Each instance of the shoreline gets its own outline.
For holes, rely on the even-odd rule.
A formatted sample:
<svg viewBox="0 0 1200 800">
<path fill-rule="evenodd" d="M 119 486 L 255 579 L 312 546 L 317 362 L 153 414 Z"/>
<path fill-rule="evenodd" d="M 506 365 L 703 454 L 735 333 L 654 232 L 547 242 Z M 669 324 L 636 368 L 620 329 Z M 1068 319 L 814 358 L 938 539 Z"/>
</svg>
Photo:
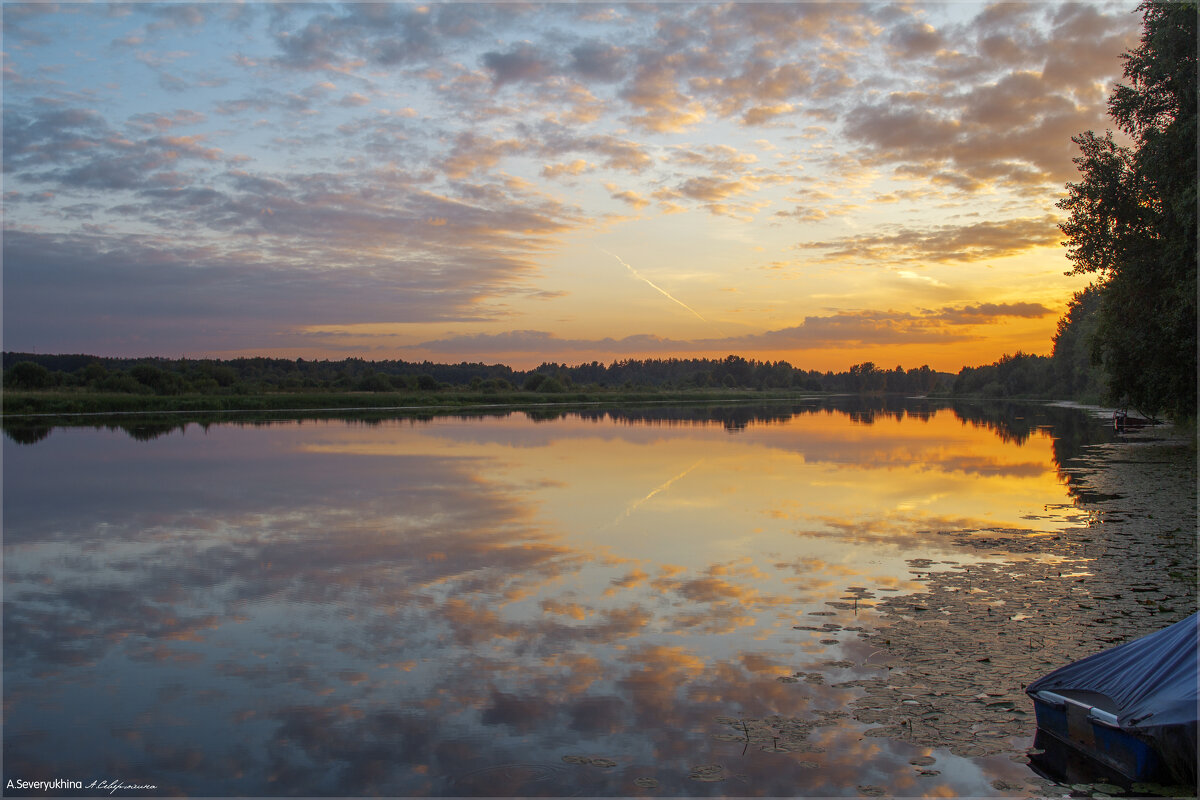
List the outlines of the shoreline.
<svg viewBox="0 0 1200 800">
<path fill-rule="evenodd" d="M 1165 627 L 1193 613 L 1197 607 L 1196 450 L 1187 433 L 1172 426 L 1154 426 L 1109 443 L 1091 445 L 1060 468 L 1081 510 L 1091 516 L 1088 525 L 1048 536 L 1015 529 L 942 531 L 959 548 L 1003 558 L 982 563 L 937 565 L 915 559 L 909 564 L 927 589 L 882 600 L 875 605 L 878 622 L 859 636 L 880 656 L 872 664 L 887 664 L 887 676 L 852 682 L 866 692 L 852 704 L 851 713 L 860 723 L 881 725 L 866 732 L 973 758 L 999 757 L 1027 764 L 1036 724 L 1025 686 L 1057 667 Z M 1005 794 L 1061 795 L 1064 787 L 1031 772 L 1022 784 L 999 780 L 992 787 Z M 1178 797 L 1178 787 L 1163 787 L 1162 792 Z"/>
<path fill-rule="evenodd" d="M 498 392 L 455 391 L 416 393 L 392 392 L 313 392 L 212 395 L 115 395 L 50 392 L 5 392 L 3 398 L 4 418 L 15 420 L 77 419 L 111 416 L 156 415 L 210 415 L 260 413 L 264 412 L 285 414 L 387 412 L 450 412 L 484 408 L 513 408 L 632 403 L 785 401 L 837 396 L 830 393 L 769 389 L 683 390 L 619 389 L 608 391 L 585 390 L 541 393 L 530 391 Z"/>
</svg>

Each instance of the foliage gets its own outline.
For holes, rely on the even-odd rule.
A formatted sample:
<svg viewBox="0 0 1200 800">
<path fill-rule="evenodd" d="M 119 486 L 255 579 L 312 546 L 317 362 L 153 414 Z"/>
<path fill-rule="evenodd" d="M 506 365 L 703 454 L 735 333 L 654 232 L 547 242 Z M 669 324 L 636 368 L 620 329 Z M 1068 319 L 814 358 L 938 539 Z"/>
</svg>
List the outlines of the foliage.
<svg viewBox="0 0 1200 800">
<path fill-rule="evenodd" d="M 39 364 L 27 360 L 16 363 L 4 372 L 4 387 L 8 389 L 41 389 L 51 387 L 54 383 L 54 376 L 47 368 Z"/>
<path fill-rule="evenodd" d="M 961 370 L 953 386 L 953 394 L 957 396 L 982 396 L 994 398 L 1018 398 L 1051 397 L 1058 395 L 1053 380 L 1053 363 L 1050 357 L 1023 353 L 1019 351 L 1014 355 L 1005 355 L 994 364 L 977 367 L 967 367 Z"/>
<path fill-rule="evenodd" d="M 1097 401 L 1107 393 L 1107 382 L 1100 362 L 1101 355 L 1095 344 L 1095 334 L 1100 304 L 1100 290 L 1095 286 L 1090 286 L 1074 295 L 1066 313 L 1058 322 L 1052 357 L 1055 386 L 1052 392 L 1064 397 Z"/>
<path fill-rule="evenodd" d="M 1070 214 L 1062 227 L 1075 274 L 1096 274 L 1099 300 L 1093 337 L 1094 354 L 1107 373 L 1109 398 L 1150 414 L 1163 410 L 1179 418 L 1196 414 L 1196 338 L 1197 24 L 1197 3 L 1151 1 L 1143 3 L 1143 34 L 1138 48 L 1126 54 L 1124 75 L 1131 83 L 1118 86 L 1109 98 L 1109 112 L 1118 128 L 1131 138 L 1132 148 L 1117 144 L 1109 132 L 1102 138 L 1089 131 L 1073 139 L 1080 147 L 1080 182 L 1067 184 L 1068 195 L 1058 205 Z"/>
<path fill-rule="evenodd" d="M 847 372 L 804 371 L 784 361 L 756 361 L 732 355 L 722 359 L 629 359 L 572 366 L 547 362 L 527 372 L 501 365 L 420 363 L 391 360 L 369 362 L 355 357 L 336 362 L 266 358 L 212 359 L 124 359 L 77 355 L 4 353 L 5 384 L 7 388 L 40 389 L 53 387 L 72 392 L 245 397 L 264 393 L 357 392 L 380 394 L 399 392 L 444 392 L 454 388 L 491 393 L 523 391 L 547 394 L 642 389 L 698 390 L 723 387 L 736 390 L 782 390 L 923 395 L 948 388 L 954 376 L 924 366 L 914 369 L 879 370 L 871 361 L 851 367 Z"/>
</svg>

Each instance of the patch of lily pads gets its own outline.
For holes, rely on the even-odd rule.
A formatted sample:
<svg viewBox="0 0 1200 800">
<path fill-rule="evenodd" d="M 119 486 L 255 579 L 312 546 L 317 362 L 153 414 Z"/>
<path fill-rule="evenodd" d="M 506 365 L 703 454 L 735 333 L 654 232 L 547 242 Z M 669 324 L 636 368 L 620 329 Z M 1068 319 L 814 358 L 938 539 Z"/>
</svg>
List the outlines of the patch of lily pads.
<svg viewBox="0 0 1200 800">
<path fill-rule="evenodd" d="M 1035 678 L 1056 667 L 1169 624 L 1196 607 L 1196 544 L 1175 531 L 1196 531 L 1195 468 L 1181 470 L 1178 462 L 1150 456 L 1117 465 L 1106 463 L 1107 451 L 1079 468 L 1102 494 L 1107 483 L 1118 482 L 1138 490 L 1120 499 L 1095 503 L 1093 526 L 1052 536 L 1031 536 L 1028 531 L 999 529 L 951 532 L 959 547 L 1005 555 L 1005 560 L 956 565 L 932 572 L 930 559 L 911 559 L 912 570 L 927 578 L 923 593 L 889 598 L 876 604 L 882 622 L 875 631 L 862 634 L 894 668 L 879 677 L 853 682 L 865 691 L 852 707 L 858 721 L 884 725 L 865 731 L 870 736 L 887 736 L 973 758 L 1007 754 L 1015 760 L 1029 760 L 1023 749 L 1037 727 L 1024 687 Z M 1117 796 L 1121 787 L 1105 782 L 1088 785 L 1087 794 Z M 1131 494 L 1156 512 L 1154 518 L 1128 513 Z M 1002 792 L 1043 788 L 1035 779 L 1027 787 L 1006 782 Z M 1163 607 L 1180 609 L 1164 616 Z"/>
<path fill-rule="evenodd" d="M 869 644 L 872 653 L 865 662 L 828 662 L 827 668 L 885 667 L 885 674 L 830 684 L 861 691 L 849 710 L 867 737 L 891 738 L 969 758 L 1002 756 L 1027 765 L 1036 724 L 1024 686 L 1051 669 L 1168 625 L 1196 609 L 1196 477 L 1194 456 L 1177 450 L 1165 454 L 1149 447 L 1113 460 L 1114 445 L 1103 445 L 1062 470 L 1075 486 L 1087 485 L 1091 499 L 1078 517 L 1089 525 L 1049 534 L 1005 528 L 944 531 L 947 540 L 979 557 L 938 562 L 925 558 L 909 560 L 910 571 L 923 585 L 922 592 L 879 599 L 863 587 L 848 587 L 842 597 L 826 605 L 856 615 L 867 609 L 869 625 L 849 627 L 838 621 L 793 626 L 825 637 L 821 644 L 839 643 L 834 637 L 853 633 Z M 791 752 L 813 746 L 806 740 L 815 727 L 838 722 L 837 712 L 820 712 L 816 720 L 722 718 L 727 730 L 716 737 L 773 752 Z M 1105 780 L 1090 784 L 1056 784 L 1031 772 L 1024 783 L 996 779 L 991 788 L 1003 794 L 1123 796 L 1123 788 Z M 1168 797 L 1195 796 L 1194 788 L 1135 783 L 1133 793 Z M 796 671 L 779 681 L 821 685 L 821 673 Z M 938 776 L 931 756 L 911 760 L 920 776 Z M 809 617 L 838 617 L 834 611 L 809 611 Z M 862 785 L 858 794 L 874 797 L 877 786 Z"/>
</svg>

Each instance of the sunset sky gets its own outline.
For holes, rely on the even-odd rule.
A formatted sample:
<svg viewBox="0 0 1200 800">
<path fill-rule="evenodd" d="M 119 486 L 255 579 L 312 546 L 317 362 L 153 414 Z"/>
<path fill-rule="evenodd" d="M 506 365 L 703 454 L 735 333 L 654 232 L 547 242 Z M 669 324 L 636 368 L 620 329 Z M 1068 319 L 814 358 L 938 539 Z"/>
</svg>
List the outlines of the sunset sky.
<svg viewBox="0 0 1200 800">
<path fill-rule="evenodd" d="M 1072 134 L 1110 128 L 1105 100 L 1141 30 L 1135 3 L 482 4 L 21 4 L 3 4 L 3 348 L 123 356 L 274 356 L 500 362 L 517 367 L 634 357 L 743 355 L 813 369 L 843 369 L 862 361 L 954 371 L 1017 351 L 1046 353 L 1067 300 L 1088 281 L 1069 276 L 1055 204 L 1076 174 Z"/>
</svg>

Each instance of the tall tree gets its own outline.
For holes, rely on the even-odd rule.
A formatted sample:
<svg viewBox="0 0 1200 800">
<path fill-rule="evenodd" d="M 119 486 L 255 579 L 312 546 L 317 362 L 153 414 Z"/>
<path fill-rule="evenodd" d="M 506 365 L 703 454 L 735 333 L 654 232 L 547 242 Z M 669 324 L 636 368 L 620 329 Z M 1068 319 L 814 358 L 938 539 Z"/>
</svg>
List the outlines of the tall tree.
<svg viewBox="0 0 1200 800">
<path fill-rule="evenodd" d="M 1109 100 L 1109 112 L 1118 128 L 1131 138 L 1132 148 L 1115 143 L 1110 132 L 1102 138 L 1089 131 L 1072 139 L 1080 146 L 1081 182 L 1067 184 L 1068 196 L 1058 204 L 1071 215 L 1062 226 L 1074 274 L 1095 273 L 1101 296 L 1093 349 L 1108 375 L 1111 398 L 1151 414 L 1164 410 L 1176 416 L 1193 416 L 1196 410 L 1197 204 L 1197 3 L 1150 0 L 1138 7 L 1143 14 L 1143 31 L 1139 47 L 1125 54 L 1124 74 L 1130 84 L 1117 86 Z"/>
</svg>

